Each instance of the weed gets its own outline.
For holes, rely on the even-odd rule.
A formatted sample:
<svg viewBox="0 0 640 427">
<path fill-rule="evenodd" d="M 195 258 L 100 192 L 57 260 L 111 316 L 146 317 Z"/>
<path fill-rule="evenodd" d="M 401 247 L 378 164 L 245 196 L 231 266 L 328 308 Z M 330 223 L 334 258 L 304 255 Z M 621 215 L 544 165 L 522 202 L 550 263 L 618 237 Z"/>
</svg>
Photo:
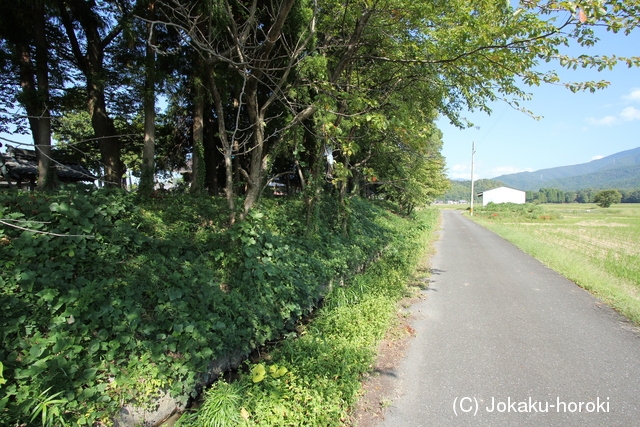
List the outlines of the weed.
<svg viewBox="0 0 640 427">
<path fill-rule="evenodd" d="M 61 397 L 62 391 L 49 396 L 50 387 L 38 395 L 27 407 L 26 411 L 31 413 L 30 421 L 32 422 L 39 418 L 40 418 L 42 427 L 64 426 L 63 427 L 67 425 L 64 419 L 63 414 L 60 409 L 60 405 L 64 404 L 68 401 Z"/>
<path fill-rule="evenodd" d="M 381 409 L 385 409 L 391 406 L 393 402 L 389 399 L 382 399 L 380 402 L 380 407 Z"/>
<path fill-rule="evenodd" d="M 177 423 L 175 427 L 186 426 L 211 427 L 227 427 L 239 425 L 242 419 L 241 396 L 244 392 L 245 384 L 240 382 L 228 383 L 222 380 L 217 382 L 205 392 L 202 404 L 197 412 L 183 414 Z"/>
</svg>

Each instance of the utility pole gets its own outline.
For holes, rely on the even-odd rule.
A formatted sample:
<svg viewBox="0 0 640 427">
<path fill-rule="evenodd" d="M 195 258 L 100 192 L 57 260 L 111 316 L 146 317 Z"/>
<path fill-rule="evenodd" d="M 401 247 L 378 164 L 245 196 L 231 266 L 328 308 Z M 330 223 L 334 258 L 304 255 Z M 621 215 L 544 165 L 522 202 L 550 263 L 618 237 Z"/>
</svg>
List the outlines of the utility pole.
<svg viewBox="0 0 640 427">
<path fill-rule="evenodd" d="M 470 208 L 470 212 L 471 216 L 473 216 L 474 196 L 474 164 L 475 146 L 475 142 L 472 142 L 472 146 L 471 165 L 471 191 Z"/>
</svg>

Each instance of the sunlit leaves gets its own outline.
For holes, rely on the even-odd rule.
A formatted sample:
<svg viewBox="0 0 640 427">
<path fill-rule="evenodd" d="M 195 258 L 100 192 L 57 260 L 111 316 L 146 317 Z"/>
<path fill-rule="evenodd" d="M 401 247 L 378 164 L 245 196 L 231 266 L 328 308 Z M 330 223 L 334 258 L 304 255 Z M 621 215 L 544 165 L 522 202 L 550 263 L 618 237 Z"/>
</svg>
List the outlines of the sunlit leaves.
<svg viewBox="0 0 640 427">
<path fill-rule="evenodd" d="M 266 370 L 263 364 L 258 364 L 253 367 L 251 371 L 252 379 L 253 383 L 257 383 L 262 381 L 264 378 L 266 374 Z"/>
</svg>

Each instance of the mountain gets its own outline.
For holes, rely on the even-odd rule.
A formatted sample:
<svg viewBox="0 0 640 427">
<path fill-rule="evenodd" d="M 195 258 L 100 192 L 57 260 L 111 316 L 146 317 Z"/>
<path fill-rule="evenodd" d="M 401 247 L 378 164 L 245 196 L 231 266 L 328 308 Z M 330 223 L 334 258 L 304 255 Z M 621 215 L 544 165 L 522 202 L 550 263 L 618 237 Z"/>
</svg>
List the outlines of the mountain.
<svg viewBox="0 0 640 427">
<path fill-rule="evenodd" d="M 545 169 L 533 172 L 522 172 L 513 174 L 503 175 L 493 178 L 502 182 L 507 186 L 523 190 L 531 190 L 536 191 L 542 188 L 554 188 L 574 191 L 587 188 L 600 189 L 607 189 L 611 188 L 622 189 L 640 188 L 640 147 L 624 151 L 586 163 Z"/>
</svg>

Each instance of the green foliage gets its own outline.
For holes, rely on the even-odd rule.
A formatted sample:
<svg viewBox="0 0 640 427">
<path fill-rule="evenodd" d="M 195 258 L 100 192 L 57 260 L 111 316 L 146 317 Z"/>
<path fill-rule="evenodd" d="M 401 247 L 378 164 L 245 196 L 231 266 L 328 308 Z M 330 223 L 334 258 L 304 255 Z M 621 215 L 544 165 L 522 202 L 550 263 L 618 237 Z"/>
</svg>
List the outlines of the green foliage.
<svg viewBox="0 0 640 427">
<path fill-rule="evenodd" d="M 594 198 L 594 202 L 599 206 L 605 208 L 609 207 L 615 203 L 620 203 L 622 196 L 619 191 L 615 190 L 604 190 L 597 193 Z"/>
<path fill-rule="evenodd" d="M 203 394 L 203 402 L 198 411 L 184 414 L 175 426 L 221 427 L 236 426 L 240 424 L 241 418 L 241 394 L 245 392 L 246 384 L 237 382 L 230 384 L 224 381 L 218 381 Z"/>
<path fill-rule="evenodd" d="M 4 383 L 0 388 L 0 424 L 7 425 L 31 417 L 34 401 L 47 410 L 46 417 L 54 416 L 71 424 L 86 425 L 107 421 L 123 402 L 136 401 L 143 406 L 164 389 L 187 400 L 211 360 L 238 351 L 247 353 L 292 329 L 300 318 L 309 314 L 331 286 L 373 260 L 398 237 L 397 216 L 356 198 L 350 206 L 351 238 L 335 232 L 335 202 L 319 202 L 317 233 L 308 236 L 304 224 L 304 204 L 300 201 L 269 200 L 232 229 L 225 229 L 226 209 L 222 200 L 202 196 L 176 195 L 137 202 L 135 195 L 115 190 L 97 190 L 79 186 L 46 195 L 15 192 L 0 193 L 0 219 L 21 229 L 4 225 L 0 232 L 2 270 L 0 276 L 1 340 L 0 358 Z"/>
<path fill-rule="evenodd" d="M 378 221 L 390 229 L 393 239 L 376 261 L 368 266 L 364 273 L 347 277 L 334 285 L 310 324 L 298 324 L 296 332 L 277 346 L 265 357 L 265 361 L 249 366 L 240 372 L 240 378 L 230 384 L 221 380 L 206 393 L 202 407 L 197 413 L 180 418 L 178 427 L 194 427 L 203 425 L 209 419 L 219 419 L 220 412 L 227 414 L 243 426 L 281 426 L 285 425 L 342 426 L 347 417 L 349 408 L 357 399 L 362 375 L 369 370 L 375 354 L 375 348 L 397 311 L 396 303 L 403 294 L 409 273 L 414 270 L 418 257 L 429 240 L 427 236 L 436 224 L 437 214 L 436 210 L 424 210 L 411 219 L 403 219 L 387 212 L 378 212 Z M 219 409 L 210 411 L 211 406 Z"/>
<path fill-rule="evenodd" d="M 60 411 L 60 405 L 67 403 L 67 399 L 61 398 L 55 399 L 64 392 L 61 391 L 50 396 L 48 394 L 49 389 L 44 391 L 35 399 L 31 403 L 26 410 L 31 412 L 31 417 L 30 422 L 32 422 L 38 418 L 40 418 L 43 427 L 54 426 L 65 426 L 67 425 Z"/>
</svg>

